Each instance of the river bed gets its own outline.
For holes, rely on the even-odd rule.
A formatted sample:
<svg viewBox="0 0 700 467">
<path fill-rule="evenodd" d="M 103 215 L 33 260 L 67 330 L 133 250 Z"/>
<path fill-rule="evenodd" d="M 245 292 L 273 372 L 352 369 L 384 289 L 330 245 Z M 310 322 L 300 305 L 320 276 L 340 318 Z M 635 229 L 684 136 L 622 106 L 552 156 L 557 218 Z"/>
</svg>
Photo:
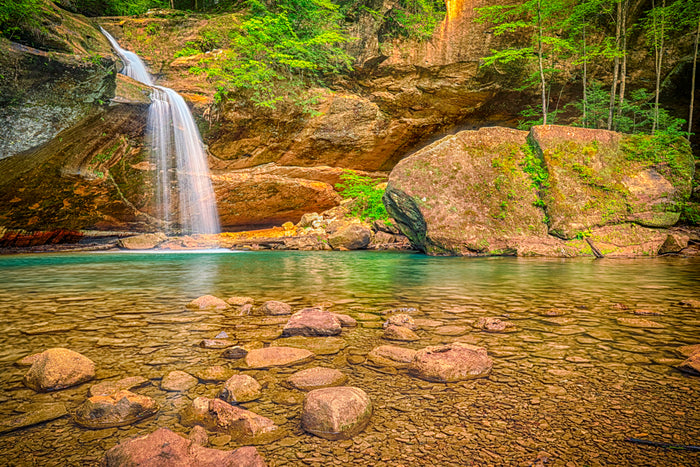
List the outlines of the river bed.
<svg viewBox="0 0 700 467">
<path fill-rule="evenodd" d="M 97 381 L 139 375 L 152 383 L 136 392 L 155 398 L 162 408 L 157 415 L 134 425 L 100 430 L 82 429 L 68 417 L 0 435 L 0 465 L 95 465 L 109 448 L 127 438 L 148 433 L 163 426 L 186 435 L 190 429 L 179 424 L 179 412 L 195 396 L 215 397 L 222 384 L 201 383 L 183 395 L 159 390 L 160 379 L 172 369 L 194 373 L 216 364 L 258 379 L 264 386 L 262 399 L 241 405 L 273 420 L 288 433 L 282 439 L 257 447 L 269 465 L 532 465 L 539 454 L 542 465 L 699 465 L 700 453 L 635 444 L 624 440 L 629 437 L 682 445 L 700 445 L 700 377 L 680 373 L 675 367 L 683 360 L 676 348 L 700 343 L 700 311 L 678 304 L 683 299 L 700 299 L 700 259 L 660 258 L 625 260 L 490 258 L 438 258 L 406 253 L 361 252 L 219 252 L 47 254 L 0 257 L 0 311 L 3 317 L 0 338 L 0 417 L 7 418 L 51 402 L 65 402 L 70 411 L 85 400 L 88 388 Z M 342 330 L 342 349 L 300 366 L 250 371 L 240 362 L 221 359 L 221 351 L 199 348 L 197 343 L 225 331 L 243 344 L 275 341 L 285 321 L 222 311 L 186 311 L 187 302 L 204 294 L 253 297 L 257 306 L 267 300 L 282 300 L 297 309 L 322 304 L 359 320 L 356 328 Z M 288 388 L 283 381 L 296 371 L 318 365 L 337 368 L 349 376 L 348 385 L 363 388 L 371 398 L 375 409 L 369 426 L 350 441 L 329 441 L 304 433 L 299 425 L 303 392 Z M 443 384 L 421 381 L 400 370 L 373 367 L 362 358 L 377 345 L 392 344 L 415 349 L 457 341 L 484 346 L 495 361 L 489 377 L 458 383 Z M 97 365 L 96 380 L 71 389 L 40 395 L 21 384 L 26 369 L 13 364 L 18 358 L 53 347 L 65 347 L 91 358 Z M 385 310 L 399 307 L 412 307 L 410 314 L 421 322 L 418 342 L 396 343 L 381 339 Z M 505 334 L 487 333 L 472 327 L 479 317 L 496 317 L 513 322 L 517 331 Z M 210 433 L 210 446 L 226 450 L 238 447 L 224 436 Z M 660 327 L 633 327 L 624 318 L 647 319 Z M 659 315 L 635 316 L 640 308 Z"/>
</svg>

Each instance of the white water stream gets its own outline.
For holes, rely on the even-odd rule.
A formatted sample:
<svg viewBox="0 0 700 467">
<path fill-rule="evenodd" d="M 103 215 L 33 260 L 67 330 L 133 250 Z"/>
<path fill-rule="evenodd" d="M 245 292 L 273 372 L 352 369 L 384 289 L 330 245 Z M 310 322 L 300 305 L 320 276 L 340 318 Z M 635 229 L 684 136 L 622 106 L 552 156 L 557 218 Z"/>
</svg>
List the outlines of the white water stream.
<svg viewBox="0 0 700 467">
<path fill-rule="evenodd" d="M 152 159 L 157 168 L 157 201 L 159 208 L 159 216 L 169 225 L 179 225 L 183 234 L 201 234 L 218 233 L 220 229 L 215 197 L 211 181 L 205 152 L 200 135 L 190 111 L 183 98 L 171 89 L 154 84 L 142 60 L 132 52 L 122 49 L 113 37 L 103 29 L 102 31 L 124 63 L 123 74 L 153 88 L 149 110 L 147 131 L 152 151 Z M 174 212 L 174 203 L 170 196 L 174 184 L 179 194 L 178 210 Z"/>
</svg>

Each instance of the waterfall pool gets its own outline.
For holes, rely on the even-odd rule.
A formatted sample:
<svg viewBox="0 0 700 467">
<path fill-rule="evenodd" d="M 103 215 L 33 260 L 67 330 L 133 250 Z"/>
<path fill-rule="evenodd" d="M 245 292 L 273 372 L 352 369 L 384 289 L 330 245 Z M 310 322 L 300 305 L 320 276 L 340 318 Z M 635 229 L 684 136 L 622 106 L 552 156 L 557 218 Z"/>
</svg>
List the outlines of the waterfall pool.
<svg viewBox="0 0 700 467">
<path fill-rule="evenodd" d="M 133 425 L 99 430 L 80 428 L 69 416 L 0 435 L 0 465 L 93 465 L 100 460 L 106 450 L 125 439 L 166 427 L 186 435 L 190 429 L 179 424 L 179 412 L 196 396 L 216 397 L 223 383 L 200 383 L 184 394 L 159 390 L 160 379 L 172 369 L 195 373 L 216 364 L 253 377 L 263 384 L 262 398 L 241 405 L 273 420 L 287 432 L 285 437 L 257 448 L 270 465 L 531 465 L 538 456 L 552 460 L 545 465 L 700 465 L 700 453 L 629 443 L 627 437 L 683 445 L 700 445 L 700 377 L 680 373 L 675 367 L 684 359 L 676 350 L 681 346 L 700 343 L 700 310 L 679 305 L 680 300 L 700 299 L 700 259 L 658 258 L 627 260 L 489 258 L 440 258 L 404 253 L 374 252 L 236 252 L 214 250 L 183 253 L 99 253 L 0 256 L 0 310 L 2 314 L 0 419 L 6 419 L 53 402 L 64 402 L 69 412 L 83 402 L 92 383 L 128 376 L 144 376 L 151 384 L 134 391 L 157 399 L 161 409 L 157 415 Z M 200 348 L 198 343 L 223 331 L 242 344 L 284 344 L 279 335 L 287 317 L 237 316 L 233 310 L 185 310 L 187 302 L 206 293 L 220 297 L 251 296 L 257 306 L 268 300 L 283 300 L 296 309 L 321 304 L 358 320 L 357 328 L 343 328 L 338 347 L 302 365 L 264 370 L 247 370 L 243 361 L 222 359 L 222 351 Z M 335 367 L 349 376 L 347 384 L 367 391 L 375 407 L 369 427 L 349 441 L 328 441 L 303 432 L 299 424 L 303 393 L 284 384 L 293 372 L 315 366 Z M 457 341 L 484 346 L 495 363 L 489 377 L 458 383 L 430 383 L 411 376 L 406 371 L 372 366 L 364 357 L 376 346 L 390 344 L 414 349 Z M 53 347 L 65 347 L 81 353 L 97 363 L 96 380 L 71 388 L 42 395 L 24 387 L 21 379 L 28 368 L 14 365 L 18 358 Z M 416 308 L 408 313 L 420 320 L 415 343 L 388 342 L 382 339 L 383 311 L 399 307 Z M 483 332 L 472 326 L 479 317 L 497 317 L 514 323 L 516 331 L 505 334 Z M 227 450 L 237 447 L 226 435 L 210 433 L 209 446 Z M 632 327 L 626 317 L 654 321 L 659 327 Z M 659 314 L 636 316 L 635 309 Z"/>
</svg>

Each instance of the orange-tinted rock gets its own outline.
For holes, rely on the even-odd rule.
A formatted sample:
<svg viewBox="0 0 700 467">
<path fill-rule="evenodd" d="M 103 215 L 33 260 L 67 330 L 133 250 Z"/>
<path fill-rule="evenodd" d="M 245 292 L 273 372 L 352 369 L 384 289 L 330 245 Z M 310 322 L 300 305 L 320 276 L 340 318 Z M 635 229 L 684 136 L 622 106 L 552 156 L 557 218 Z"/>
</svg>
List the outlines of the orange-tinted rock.
<svg viewBox="0 0 700 467">
<path fill-rule="evenodd" d="M 266 348 L 250 350 L 245 357 L 246 363 L 250 368 L 265 368 L 277 366 L 284 366 L 304 363 L 313 360 L 314 354 L 308 350 L 289 347 L 268 347 Z"/>
<path fill-rule="evenodd" d="M 271 300 L 270 301 L 264 302 L 256 311 L 261 314 L 266 315 L 272 315 L 272 316 L 292 314 L 292 307 L 284 302 Z"/>
<path fill-rule="evenodd" d="M 351 438 L 362 431 L 368 424 L 372 414 L 373 407 L 368 395 L 363 390 L 353 387 L 330 387 L 321 389 L 316 389 L 308 393 L 304 400 L 301 419 L 302 427 L 305 431 L 326 439 L 335 440 Z"/>
<path fill-rule="evenodd" d="M 353 223 L 339 229 L 328 237 L 328 241 L 333 249 L 356 250 L 366 248 L 369 244 L 371 240 L 371 233 L 370 229 L 360 224 Z"/>
<path fill-rule="evenodd" d="M 284 337 L 293 336 L 331 336 L 341 334 L 341 325 L 337 318 L 331 312 L 316 308 L 305 308 L 293 314 L 285 326 L 282 334 Z"/>
<path fill-rule="evenodd" d="M 128 425 L 153 415 L 158 411 L 159 407 L 155 400 L 149 397 L 123 390 L 109 395 L 98 395 L 90 397 L 87 401 L 78 407 L 74 415 L 74 420 L 81 426 L 93 429 L 100 429 Z"/>
<path fill-rule="evenodd" d="M 143 466 L 161 466 L 166 464 L 171 466 L 232 467 L 265 467 L 265 462 L 254 447 L 242 447 L 232 451 L 228 451 L 206 448 L 175 433 L 166 428 L 160 428 L 149 435 L 126 440 L 106 452 L 100 464 L 103 467 L 117 467 L 126 465 Z"/>
<path fill-rule="evenodd" d="M 88 391 L 88 396 L 104 395 L 105 396 L 124 390 L 130 390 L 136 388 L 142 387 L 149 383 L 149 380 L 143 377 L 137 376 L 111 381 L 106 381 L 98 383 L 90 387 Z"/>
<path fill-rule="evenodd" d="M 181 417 L 181 423 L 186 426 L 191 426 L 197 424 L 204 426 L 207 430 L 228 434 L 235 440 L 239 442 L 257 442 L 268 438 L 280 429 L 269 419 L 239 407 L 233 406 L 220 399 L 211 399 L 199 397 L 192 401 L 191 405 L 186 408 Z"/>
<path fill-rule="evenodd" d="M 226 381 L 219 397 L 227 402 L 235 404 L 252 401 L 258 399 L 261 394 L 261 385 L 253 378 L 251 376 L 239 374 L 233 376 Z"/>
<path fill-rule="evenodd" d="M 409 367 L 409 371 L 414 375 L 427 381 L 446 382 L 454 382 L 478 378 L 487 376 L 494 364 L 484 348 L 462 343 L 451 343 L 453 344 L 427 347 L 416 352 L 415 356 Z"/>
<path fill-rule="evenodd" d="M 405 341 L 407 342 L 419 340 L 419 336 L 415 332 L 408 328 L 403 326 L 390 325 L 384 328 L 384 332 L 382 336 L 383 339 L 399 341 Z"/>
<path fill-rule="evenodd" d="M 349 377 L 336 369 L 320 367 L 311 368 L 299 371 L 291 375 L 287 380 L 295 388 L 306 391 L 327 387 L 343 385 Z"/>
<path fill-rule="evenodd" d="M 147 250 L 152 249 L 164 242 L 168 238 L 162 233 L 149 233 L 120 239 L 118 243 L 119 247 L 130 250 Z"/>
<path fill-rule="evenodd" d="M 53 348 L 41 353 L 34 362 L 24 377 L 24 385 L 36 391 L 43 392 L 59 390 L 91 380 L 95 375 L 95 365 L 93 361 L 78 353 L 67 349 L 59 348 Z"/>
<path fill-rule="evenodd" d="M 388 366 L 398 368 L 407 368 L 416 356 L 416 350 L 389 345 L 382 345 L 373 349 L 367 356 L 370 362 L 377 366 Z"/>
<path fill-rule="evenodd" d="M 229 304 L 225 301 L 221 299 L 211 295 L 205 295 L 193 300 L 185 306 L 188 308 L 195 309 L 225 309 L 229 307 Z"/>
</svg>

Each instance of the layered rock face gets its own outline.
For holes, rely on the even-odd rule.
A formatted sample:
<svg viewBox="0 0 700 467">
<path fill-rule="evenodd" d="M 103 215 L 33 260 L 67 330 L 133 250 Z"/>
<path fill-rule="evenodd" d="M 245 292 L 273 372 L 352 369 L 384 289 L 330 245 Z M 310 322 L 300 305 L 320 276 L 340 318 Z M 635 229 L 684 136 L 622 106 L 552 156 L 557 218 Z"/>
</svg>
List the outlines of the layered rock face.
<svg viewBox="0 0 700 467">
<path fill-rule="evenodd" d="M 639 139 L 607 131 L 555 126 L 538 126 L 529 133 L 497 127 L 461 132 L 443 139 L 402 160 L 391 173 L 384 200 L 389 212 L 415 247 L 429 254 L 468 255 L 527 255 L 572 256 L 591 253 L 593 243 L 598 244 L 605 254 L 650 255 L 669 252 L 664 245 L 670 245 L 668 233 L 658 229 L 672 226 L 679 220 L 679 204 L 689 200 L 694 167 L 688 145 L 681 144 L 678 150 L 669 150 L 658 155 L 638 154 Z"/>
</svg>

